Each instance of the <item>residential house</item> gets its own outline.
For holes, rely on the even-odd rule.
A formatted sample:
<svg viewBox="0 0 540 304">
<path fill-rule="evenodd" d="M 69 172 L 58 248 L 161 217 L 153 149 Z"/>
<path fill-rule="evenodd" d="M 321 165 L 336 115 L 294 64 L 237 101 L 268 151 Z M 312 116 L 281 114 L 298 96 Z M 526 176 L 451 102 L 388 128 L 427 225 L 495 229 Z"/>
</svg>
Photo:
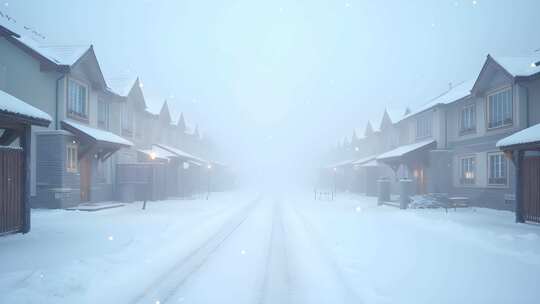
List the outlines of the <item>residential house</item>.
<svg viewBox="0 0 540 304">
<path fill-rule="evenodd" d="M 476 205 L 499 209 L 515 210 L 516 174 L 515 162 L 505 156 L 495 143 L 502 139 L 540 122 L 540 69 L 536 64 L 540 59 L 540 53 L 535 56 L 523 57 L 502 57 L 488 56 L 472 88 L 470 97 L 459 100 L 448 107 L 448 148 L 453 151 L 452 185 L 454 194 L 466 196 Z M 507 152 L 514 149 L 503 143 L 501 147 Z M 534 159 L 533 154 L 526 152 L 522 157 Z"/>
<path fill-rule="evenodd" d="M 468 81 L 452 87 L 447 91 L 396 122 L 395 127 L 398 132 L 398 147 L 377 156 L 377 161 L 390 166 L 395 172 L 399 172 L 397 178 L 411 178 L 414 182 L 416 194 L 431 193 L 449 193 L 451 189 L 451 175 L 446 173 L 451 169 L 452 152 L 448 150 L 447 139 L 447 105 L 457 100 L 468 97 L 473 81 Z"/>
<path fill-rule="evenodd" d="M 31 151 L 30 166 L 31 166 L 30 191 L 32 205 L 36 207 L 55 208 L 64 208 L 88 201 L 112 199 L 113 185 L 112 179 L 103 179 L 98 176 L 98 167 L 120 148 L 131 146 L 131 142 L 120 137 L 111 132 L 98 128 L 98 101 L 116 102 L 115 96 L 109 92 L 92 46 L 45 46 L 35 40 L 30 36 L 17 33 L 9 29 L 11 25 L 2 20 L 0 27 L 0 69 L 10 77 L 3 77 L 3 90 L 13 96 L 49 114 L 53 120 L 49 127 L 32 127 L 32 141 L 36 143 Z"/>
</svg>

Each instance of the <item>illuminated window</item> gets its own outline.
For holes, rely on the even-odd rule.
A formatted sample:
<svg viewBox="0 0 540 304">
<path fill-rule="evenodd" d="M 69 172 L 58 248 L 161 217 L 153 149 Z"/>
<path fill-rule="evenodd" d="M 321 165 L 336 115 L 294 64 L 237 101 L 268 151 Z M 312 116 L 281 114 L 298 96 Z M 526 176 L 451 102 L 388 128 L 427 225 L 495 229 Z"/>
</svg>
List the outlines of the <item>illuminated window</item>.
<svg viewBox="0 0 540 304">
<path fill-rule="evenodd" d="M 465 157 L 460 159 L 460 183 L 464 185 L 468 185 L 475 184 L 475 172 L 476 168 L 475 157 L 471 156 L 472 157 Z"/>
</svg>

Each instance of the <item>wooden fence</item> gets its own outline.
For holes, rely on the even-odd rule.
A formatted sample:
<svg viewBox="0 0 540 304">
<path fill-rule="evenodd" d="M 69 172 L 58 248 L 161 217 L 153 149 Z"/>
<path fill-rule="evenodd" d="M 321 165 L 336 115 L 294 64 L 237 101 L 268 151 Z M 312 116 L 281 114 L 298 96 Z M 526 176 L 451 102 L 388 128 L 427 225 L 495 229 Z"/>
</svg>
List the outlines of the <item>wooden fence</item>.
<svg viewBox="0 0 540 304">
<path fill-rule="evenodd" d="M 523 216 L 525 221 L 540 222 L 540 157 L 524 158 L 522 169 L 523 193 Z"/>
</svg>

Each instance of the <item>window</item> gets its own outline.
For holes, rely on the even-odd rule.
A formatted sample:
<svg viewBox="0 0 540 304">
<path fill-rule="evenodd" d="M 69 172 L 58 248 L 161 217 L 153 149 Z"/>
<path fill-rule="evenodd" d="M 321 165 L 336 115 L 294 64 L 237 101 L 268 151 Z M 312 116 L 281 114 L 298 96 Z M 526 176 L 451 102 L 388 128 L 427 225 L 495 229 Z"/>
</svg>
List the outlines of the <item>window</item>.
<svg viewBox="0 0 540 304">
<path fill-rule="evenodd" d="M 428 115 L 427 116 L 419 117 L 416 121 L 416 138 L 422 138 L 431 136 L 431 117 L 432 116 Z"/>
<path fill-rule="evenodd" d="M 77 118 L 88 119 L 88 96 L 87 87 L 74 80 L 70 79 L 68 85 L 68 96 L 67 109 L 68 115 Z"/>
<path fill-rule="evenodd" d="M 460 119 L 460 134 L 466 133 L 473 132 L 476 130 L 476 110 L 475 105 L 470 105 L 465 107 L 461 110 Z"/>
<path fill-rule="evenodd" d="M 506 185 L 507 183 L 508 162 L 503 153 L 495 153 L 488 153 L 488 185 Z"/>
<path fill-rule="evenodd" d="M 512 90 L 509 88 L 490 95 L 488 95 L 488 128 L 497 128 L 512 125 L 513 121 L 513 113 Z"/>
<path fill-rule="evenodd" d="M 468 185 L 475 184 L 475 159 L 474 155 L 469 157 L 465 157 L 460 159 L 460 184 L 464 185 Z"/>
<path fill-rule="evenodd" d="M 123 104 L 122 117 L 122 122 L 121 120 L 122 126 L 122 134 L 125 135 L 130 136 L 132 135 L 133 123 L 133 113 L 131 107 L 126 103 Z"/>
<path fill-rule="evenodd" d="M 67 167 L 67 172 L 77 173 L 78 171 L 78 147 L 76 143 L 71 143 L 67 145 L 66 168 Z"/>
<path fill-rule="evenodd" d="M 101 128 L 109 130 L 109 122 L 110 104 L 99 99 L 98 104 L 98 126 Z"/>
</svg>

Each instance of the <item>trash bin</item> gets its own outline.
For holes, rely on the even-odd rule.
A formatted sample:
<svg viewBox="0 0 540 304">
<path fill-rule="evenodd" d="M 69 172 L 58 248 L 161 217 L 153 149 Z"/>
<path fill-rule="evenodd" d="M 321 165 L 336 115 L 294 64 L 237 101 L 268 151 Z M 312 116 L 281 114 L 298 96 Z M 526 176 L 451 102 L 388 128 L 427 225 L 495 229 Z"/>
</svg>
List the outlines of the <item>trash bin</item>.
<svg viewBox="0 0 540 304">
<path fill-rule="evenodd" d="M 413 181 L 410 179 L 400 179 L 399 183 L 400 185 L 400 209 L 407 209 L 408 205 L 410 201 L 410 197 L 412 192 L 412 185 Z"/>
<path fill-rule="evenodd" d="M 380 206 L 383 202 L 387 202 L 390 201 L 390 180 L 387 178 L 382 178 L 377 181 L 378 185 L 378 203 Z"/>
</svg>

